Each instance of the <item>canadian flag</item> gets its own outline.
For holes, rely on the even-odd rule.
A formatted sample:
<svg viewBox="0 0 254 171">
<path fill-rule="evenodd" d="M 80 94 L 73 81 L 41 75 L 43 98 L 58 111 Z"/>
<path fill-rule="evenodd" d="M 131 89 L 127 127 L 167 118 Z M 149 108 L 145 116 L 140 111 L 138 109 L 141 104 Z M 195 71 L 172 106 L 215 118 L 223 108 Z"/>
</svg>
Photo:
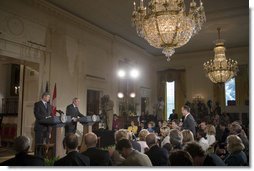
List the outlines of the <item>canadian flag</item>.
<svg viewBox="0 0 254 171">
<path fill-rule="evenodd" d="M 50 115 L 55 116 L 56 116 L 56 93 L 57 95 L 56 83 L 55 83 L 53 92 L 52 103 L 52 108 L 53 106 L 52 110 L 52 114 Z"/>
</svg>

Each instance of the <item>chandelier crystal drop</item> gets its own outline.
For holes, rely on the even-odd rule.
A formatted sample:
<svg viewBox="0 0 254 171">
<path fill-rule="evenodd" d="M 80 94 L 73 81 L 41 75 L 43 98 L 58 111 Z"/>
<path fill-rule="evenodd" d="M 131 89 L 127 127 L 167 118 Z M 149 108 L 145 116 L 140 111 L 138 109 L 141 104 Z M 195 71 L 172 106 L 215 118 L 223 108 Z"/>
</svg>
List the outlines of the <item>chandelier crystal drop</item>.
<svg viewBox="0 0 254 171">
<path fill-rule="evenodd" d="M 225 53 L 226 49 L 224 45 L 224 39 L 223 41 L 220 37 L 220 28 L 218 28 L 218 38 L 215 42 L 215 46 L 214 51 L 215 52 L 214 59 L 212 59 L 204 63 L 204 69 L 209 79 L 214 83 L 224 83 L 236 76 L 238 71 L 238 65 L 237 61 L 230 59 L 226 59 L 226 57 Z"/>
<path fill-rule="evenodd" d="M 132 14 L 132 22 L 136 29 L 138 35 L 146 40 L 150 45 L 154 47 L 163 49 L 163 53 L 168 59 L 169 62 L 171 56 L 175 53 L 175 49 L 181 47 L 189 42 L 190 38 L 192 37 L 200 31 L 202 26 L 206 21 L 205 11 L 201 0 L 199 2 L 199 7 L 195 1 L 196 0 L 191 0 L 190 4 L 189 13 L 186 12 L 185 4 L 184 0 L 149 0 L 148 4 L 148 8 L 144 6 L 143 0 L 140 0 L 140 4 L 138 7 L 134 1 L 134 10 Z"/>
</svg>

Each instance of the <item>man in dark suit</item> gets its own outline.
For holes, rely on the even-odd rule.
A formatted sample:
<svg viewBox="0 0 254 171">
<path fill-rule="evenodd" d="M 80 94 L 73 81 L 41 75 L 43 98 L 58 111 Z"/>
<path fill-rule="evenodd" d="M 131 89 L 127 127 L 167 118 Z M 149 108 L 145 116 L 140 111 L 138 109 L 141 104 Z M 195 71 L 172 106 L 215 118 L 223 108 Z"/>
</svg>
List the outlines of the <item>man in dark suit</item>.
<svg viewBox="0 0 254 171">
<path fill-rule="evenodd" d="M 108 151 L 98 149 L 97 147 L 96 149 L 97 139 L 97 135 L 91 132 L 85 135 L 85 143 L 87 147 L 87 149 L 86 151 L 82 153 L 90 158 L 90 165 L 93 166 L 112 166 L 112 162 Z"/>
<path fill-rule="evenodd" d="M 190 107 L 186 105 L 185 105 L 181 108 L 183 116 L 184 117 L 183 124 L 182 128 L 185 129 L 192 131 L 192 132 L 195 137 L 196 132 L 196 128 L 197 124 L 194 118 L 190 113 Z"/>
<path fill-rule="evenodd" d="M 63 145 L 66 150 L 67 155 L 64 157 L 58 160 L 54 163 L 54 166 L 88 166 L 90 165 L 90 161 L 88 157 L 78 152 L 77 148 L 78 146 L 78 138 L 75 134 L 71 133 L 68 133 L 64 139 Z"/>
<path fill-rule="evenodd" d="M 80 101 L 78 98 L 74 98 L 73 101 L 73 103 L 67 106 L 66 110 L 66 114 L 67 116 L 71 116 L 72 120 L 72 122 L 68 124 L 65 125 L 65 135 L 67 135 L 69 133 L 74 133 L 74 134 L 76 133 L 78 117 L 84 117 L 84 115 L 80 113 L 78 108 Z"/>
<path fill-rule="evenodd" d="M 156 134 L 152 133 L 146 136 L 146 144 L 148 145 L 149 149 L 145 154 L 149 157 L 154 167 L 155 166 L 168 166 L 169 156 L 169 155 L 166 149 L 164 148 L 159 147 L 158 144 Z"/>
<path fill-rule="evenodd" d="M 48 103 L 50 99 L 50 94 L 46 92 L 42 94 L 42 97 L 40 101 L 35 103 L 34 106 L 34 114 L 36 119 L 35 122 L 34 130 L 35 132 L 35 147 L 36 149 L 36 145 L 39 144 L 48 143 L 49 141 L 50 128 L 47 126 L 40 124 L 39 122 L 44 119 L 51 117 L 52 110 L 52 106 Z"/>
<path fill-rule="evenodd" d="M 42 158 L 35 156 L 29 155 L 27 154 L 30 147 L 30 140 L 28 137 L 22 136 L 20 136 L 16 138 L 14 142 L 14 148 L 16 152 L 16 153 L 15 157 L 3 162 L 3 163 L 0 164 L 2 166 L 44 166 L 44 161 Z"/>
</svg>

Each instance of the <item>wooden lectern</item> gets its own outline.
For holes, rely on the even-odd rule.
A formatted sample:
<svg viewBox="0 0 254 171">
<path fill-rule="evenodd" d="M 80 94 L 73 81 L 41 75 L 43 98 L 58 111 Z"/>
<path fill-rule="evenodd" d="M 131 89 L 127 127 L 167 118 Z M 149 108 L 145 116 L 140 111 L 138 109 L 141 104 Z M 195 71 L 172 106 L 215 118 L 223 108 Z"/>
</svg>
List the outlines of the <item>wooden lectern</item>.
<svg viewBox="0 0 254 171">
<path fill-rule="evenodd" d="M 40 121 L 40 124 L 47 125 L 45 126 L 53 127 L 54 133 L 52 134 L 53 138 L 54 146 L 54 156 L 59 157 L 63 157 L 65 154 L 63 147 L 62 140 L 63 142 L 63 136 L 62 132 L 63 128 L 67 123 L 71 123 L 71 118 L 70 116 L 60 115 L 62 116 L 57 116 L 48 118 Z M 47 146 L 49 146 L 49 144 L 44 144 Z"/>
<path fill-rule="evenodd" d="M 97 115 L 93 115 L 91 116 L 87 116 L 79 118 L 79 122 L 83 125 L 83 133 L 81 145 L 80 150 L 80 152 L 84 152 L 86 149 L 86 147 L 84 139 L 85 134 L 89 132 L 92 132 L 92 128 L 93 124 L 100 121 L 100 117 Z"/>
</svg>

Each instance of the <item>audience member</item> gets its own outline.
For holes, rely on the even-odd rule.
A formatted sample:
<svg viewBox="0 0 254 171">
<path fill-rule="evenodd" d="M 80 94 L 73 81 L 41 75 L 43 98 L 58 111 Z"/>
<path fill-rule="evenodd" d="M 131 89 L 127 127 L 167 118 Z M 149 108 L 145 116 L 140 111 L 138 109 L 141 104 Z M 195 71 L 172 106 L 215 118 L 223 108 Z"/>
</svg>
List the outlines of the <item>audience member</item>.
<svg viewBox="0 0 254 171">
<path fill-rule="evenodd" d="M 170 142 L 169 138 L 170 140 L 169 136 L 170 128 L 168 126 L 164 126 L 160 128 L 161 138 L 161 147 L 163 147 L 166 143 L 170 143 Z"/>
<path fill-rule="evenodd" d="M 179 124 L 180 124 L 178 120 L 173 120 L 171 123 L 171 129 L 176 129 L 180 130 Z"/>
<path fill-rule="evenodd" d="M 58 160 L 53 164 L 56 166 L 88 166 L 90 165 L 90 161 L 88 157 L 78 152 L 77 148 L 78 146 L 78 138 L 75 134 L 71 133 L 68 133 L 64 139 L 63 143 L 64 145 L 64 149 L 66 149 L 66 151 L 67 155 L 64 157 Z"/>
<path fill-rule="evenodd" d="M 199 128 L 205 131 L 206 131 L 207 126 L 206 121 L 201 121 L 200 125 L 199 123 Z"/>
<path fill-rule="evenodd" d="M 220 159 L 217 155 L 213 154 L 206 154 L 205 152 L 200 145 L 196 142 L 191 142 L 186 144 L 183 149 L 189 153 L 192 157 L 193 161 L 193 165 L 196 166 L 225 166 L 225 164 L 222 159 Z"/>
<path fill-rule="evenodd" d="M 101 149 L 96 148 L 97 141 L 98 139 L 95 133 L 90 132 L 85 135 L 84 139 L 87 149 L 86 151 L 82 153 L 90 158 L 90 165 L 93 166 L 111 166 L 112 164 L 112 162 L 109 155 L 109 152 L 104 150 L 99 150 Z"/>
<path fill-rule="evenodd" d="M 116 149 L 125 159 L 120 165 L 123 166 L 152 166 L 152 164 L 148 156 L 144 154 L 143 154 L 132 148 L 132 144 L 131 144 L 130 140 L 126 139 L 121 139 L 121 140 L 117 142 Z"/>
<path fill-rule="evenodd" d="M 207 129 L 206 134 L 206 136 L 209 146 L 213 145 L 216 141 L 216 136 L 215 138 L 216 132 L 215 126 L 214 126 L 210 124 L 208 125 L 207 126 L 206 131 Z"/>
<path fill-rule="evenodd" d="M 146 129 L 144 122 L 140 122 L 138 128 L 138 135 L 140 131 L 144 129 Z"/>
<path fill-rule="evenodd" d="M 139 126 L 136 126 L 134 121 L 130 121 L 132 122 L 129 124 L 131 124 L 128 128 L 128 130 L 129 132 L 135 134 L 133 135 L 137 135 L 138 127 Z"/>
<path fill-rule="evenodd" d="M 178 115 L 175 111 L 175 109 L 172 109 L 172 113 L 170 115 L 168 119 L 170 121 L 177 120 L 178 119 Z"/>
<path fill-rule="evenodd" d="M 229 154 L 224 161 L 225 161 L 225 164 L 229 166 L 244 166 L 248 165 L 247 158 L 246 154 L 243 151 L 245 147 L 240 138 L 236 135 L 231 135 L 227 137 L 227 150 L 229 153 Z"/>
<path fill-rule="evenodd" d="M 148 123 L 148 128 L 147 129 L 150 133 L 154 133 L 155 132 L 154 129 L 154 121 L 153 123 L 152 121 Z"/>
<path fill-rule="evenodd" d="M 219 126 L 221 131 L 222 131 L 222 133 L 221 137 L 216 137 L 216 138 L 220 144 L 223 143 L 225 143 L 227 138 L 229 134 L 229 129 L 227 127 L 227 123 L 223 122 L 220 122 Z"/>
<path fill-rule="evenodd" d="M 197 133 L 196 138 L 199 144 L 205 152 L 206 152 L 209 147 L 209 145 L 207 139 L 205 138 L 206 134 L 205 134 L 204 130 L 200 129 L 198 129 Z"/>
<path fill-rule="evenodd" d="M 182 128 L 183 126 L 183 129 L 187 129 L 191 131 L 192 131 L 192 132 L 195 137 L 196 131 L 196 126 L 197 126 L 196 122 L 194 118 L 190 113 L 190 107 L 186 105 L 185 104 L 182 108 L 182 113 L 184 117 Z"/>
<path fill-rule="evenodd" d="M 181 150 L 175 150 L 171 152 L 169 158 L 169 162 L 170 166 L 193 166 L 193 160 L 191 156 L 188 152 Z"/>
<path fill-rule="evenodd" d="M 1 163 L 0 165 L 3 166 L 44 166 L 44 160 L 41 158 L 36 156 L 28 155 L 28 151 L 30 147 L 31 143 L 29 138 L 25 136 L 18 136 L 14 141 L 14 149 L 16 153 L 15 157 Z"/>
<path fill-rule="evenodd" d="M 112 129 L 112 130 L 116 131 L 116 130 L 120 129 L 119 124 L 120 124 L 119 121 L 117 114 L 114 114 L 113 116 Z"/>
<path fill-rule="evenodd" d="M 155 166 L 166 166 L 168 165 L 168 161 L 169 157 L 167 150 L 163 148 L 160 148 L 157 141 L 157 137 L 156 134 L 152 133 L 150 133 L 150 134 L 146 136 L 146 142 L 149 148 L 149 150 L 145 153 L 150 159 L 154 167 Z"/>
<path fill-rule="evenodd" d="M 183 139 L 182 144 L 184 145 L 190 142 L 193 142 L 194 141 L 194 137 L 192 132 L 189 130 L 184 130 L 182 131 L 181 131 Z"/>
<path fill-rule="evenodd" d="M 146 143 L 146 138 L 145 140 L 146 136 L 150 133 L 145 129 L 142 129 L 139 133 L 139 141 L 136 141 L 140 144 L 141 148 L 141 153 L 145 153 L 145 151 L 148 147 L 148 145 Z"/>
<path fill-rule="evenodd" d="M 170 130 L 169 136 L 170 140 L 170 144 L 172 145 L 172 149 L 182 149 L 182 143 L 183 137 L 181 133 L 178 129 L 174 129 Z"/>
</svg>

